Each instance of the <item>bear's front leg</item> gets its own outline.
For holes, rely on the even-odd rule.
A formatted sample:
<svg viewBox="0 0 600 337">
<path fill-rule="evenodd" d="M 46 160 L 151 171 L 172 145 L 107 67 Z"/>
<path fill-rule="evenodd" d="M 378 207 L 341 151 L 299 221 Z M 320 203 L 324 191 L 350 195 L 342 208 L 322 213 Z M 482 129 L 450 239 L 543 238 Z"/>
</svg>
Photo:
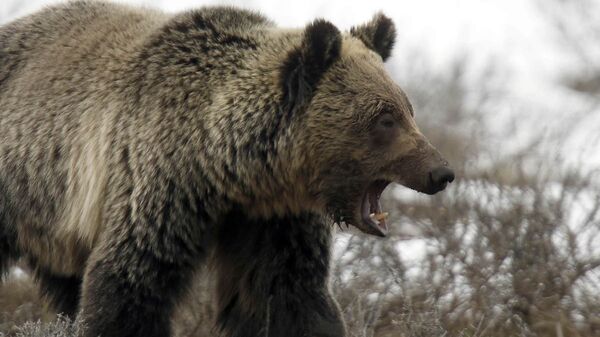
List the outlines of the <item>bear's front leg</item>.
<svg viewBox="0 0 600 337">
<path fill-rule="evenodd" d="M 327 224 L 320 216 L 313 214 L 305 214 L 265 220 L 251 220 L 242 212 L 235 212 L 229 216 L 219 230 L 217 251 L 215 265 L 218 271 L 218 301 L 219 309 L 218 324 L 225 337 L 345 337 L 345 326 L 338 307 L 328 288 L 328 277 L 332 226 Z"/>
<path fill-rule="evenodd" d="M 131 251 L 132 247 L 117 246 L 120 253 L 108 254 L 100 256 L 90 266 L 85 276 L 83 291 L 82 309 L 81 313 L 85 326 L 84 335 L 89 337 L 134 336 L 162 337 L 170 335 L 170 322 L 172 310 L 179 291 L 186 285 L 188 276 L 185 271 L 176 264 L 162 262 L 150 253 L 141 251 Z"/>
<path fill-rule="evenodd" d="M 117 202 L 108 215 L 107 228 L 101 237 L 99 245 L 95 247 L 88 262 L 82 290 L 81 315 L 85 326 L 84 335 L 90 337 L 166 337 L 171 335 L 170 322 L 174 306 L 191 281 L 193 272 L 206 254 L 207 230 L 207 220 L 202 213 L 204 209 L 203 205 L 195 202 L 196 213 L 189 206 L 194 202 L 183 199 L 188 195 L 172 187 L 166 190 L 171 194 L 143 193 L 134 190 L 135 202 Z"/>
</svg>

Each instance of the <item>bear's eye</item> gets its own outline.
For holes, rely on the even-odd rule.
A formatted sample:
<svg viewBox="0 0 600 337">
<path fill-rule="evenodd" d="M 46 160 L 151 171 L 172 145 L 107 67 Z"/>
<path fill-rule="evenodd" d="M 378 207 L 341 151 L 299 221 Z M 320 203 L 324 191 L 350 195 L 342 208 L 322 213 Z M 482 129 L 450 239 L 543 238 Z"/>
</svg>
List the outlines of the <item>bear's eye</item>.
<svg viewBox="0 0 600 337">
<path fill-rule="evenodd" d="M 390 113 L 383 113 L 377 117 L 373 126 L 371 133 L 372 139 L 375 145 L 379 146 L 391 143 L 397 136 L 399 132 L 399 124 L 396 118 Z"/>
<path fill-rule="evenodd" d="M 396 124 L 396 122 L 392 115 L 389 113 L 385 113 L 378 118 L 378 123 L 380 127 L 387 128 L 393 128 Z"/>
</svg>

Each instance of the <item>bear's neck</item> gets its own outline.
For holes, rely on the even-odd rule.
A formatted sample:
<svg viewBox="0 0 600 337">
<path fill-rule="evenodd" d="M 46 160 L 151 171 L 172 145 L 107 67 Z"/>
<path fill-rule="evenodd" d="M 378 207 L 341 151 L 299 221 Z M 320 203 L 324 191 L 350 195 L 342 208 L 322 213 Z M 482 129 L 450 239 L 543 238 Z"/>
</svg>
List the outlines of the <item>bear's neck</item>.
<svg viewBox="0 0 600 337">
<path fill-rule="evenodd" d="M 221 97 L 215 99 L 209 113 L 206 117 L 206 129 L 208 133 L 207 148 L 211 154 L 211 163 L 205 163 L 206 170 L 211 172 L 211 176 L 220 177 L 218 189 L 230 199 L 245 206 L 257 216 L 264 217 L 309 211 L 318 212 L 321 208 L 310 190 L 313 175 L 307 162 L 304 137 L 306 130 L 300 115 L 288 119 L 281 116 L 280 97 L 273 89 L 267 89 L 253 97 L 244 97 L 235 94 L 235 90 L 224 91 Z"/>
</svg>

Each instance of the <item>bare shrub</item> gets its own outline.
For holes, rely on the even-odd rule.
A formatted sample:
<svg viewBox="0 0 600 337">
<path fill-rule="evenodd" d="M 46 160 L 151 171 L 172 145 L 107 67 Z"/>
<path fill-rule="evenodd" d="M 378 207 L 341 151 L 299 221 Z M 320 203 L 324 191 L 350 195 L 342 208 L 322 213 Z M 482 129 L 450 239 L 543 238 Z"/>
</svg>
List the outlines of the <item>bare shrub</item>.
<svg viewBox="0 0 600 337">
<path fill-rule="evenodd" d="M 575 91 L 600 98 L 600 45 L 598 41 L 600 34 L 600 2 L 593 0 L 567 1 L 560 0 L 538 1 L 539 6 L 557 32 L 557 41 L 565 52 L 573 59 L 575 66 L 569 73 L 563 74 L 563 83 Z"/>
<path fill-rule="evenodd" d="M 73 321 L 66 317 L 59 315 L 55 321 L 45 323 L 40 320 L 27 322 L 17 328 L 14 337 L 75 337 L 79 336 L 84 326 L 80 321 Z"/>
</svg>

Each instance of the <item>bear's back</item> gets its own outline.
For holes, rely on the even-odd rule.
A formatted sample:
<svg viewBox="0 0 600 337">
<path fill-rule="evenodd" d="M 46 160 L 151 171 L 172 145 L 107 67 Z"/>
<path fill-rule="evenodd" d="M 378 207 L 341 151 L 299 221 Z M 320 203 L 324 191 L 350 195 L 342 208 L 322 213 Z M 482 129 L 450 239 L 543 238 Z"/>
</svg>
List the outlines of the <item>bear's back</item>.
<svg viewBox="0 0 600 337">
<path fill-rule="evenodd" d="M 12 78 L 36 74 L 25 69 L 29 64 L 48 72 L 55 71 L 64 73 L 66 66 L 72 72 L 77 71 L 76 66 L 88 60 L 96 61 L 114 57 L 117 50 L 124 53 L 142 40 L 156 28 L 170 17 L 158 11 L 138 9 L 122 5 L 105 2 L 87 1 L 75 1 L 45 9 L 32 15 L 22 18 L 0 27 L 0 89 Z M 86 64 L 88 72 L 90 64 Z"/>
</svg>

